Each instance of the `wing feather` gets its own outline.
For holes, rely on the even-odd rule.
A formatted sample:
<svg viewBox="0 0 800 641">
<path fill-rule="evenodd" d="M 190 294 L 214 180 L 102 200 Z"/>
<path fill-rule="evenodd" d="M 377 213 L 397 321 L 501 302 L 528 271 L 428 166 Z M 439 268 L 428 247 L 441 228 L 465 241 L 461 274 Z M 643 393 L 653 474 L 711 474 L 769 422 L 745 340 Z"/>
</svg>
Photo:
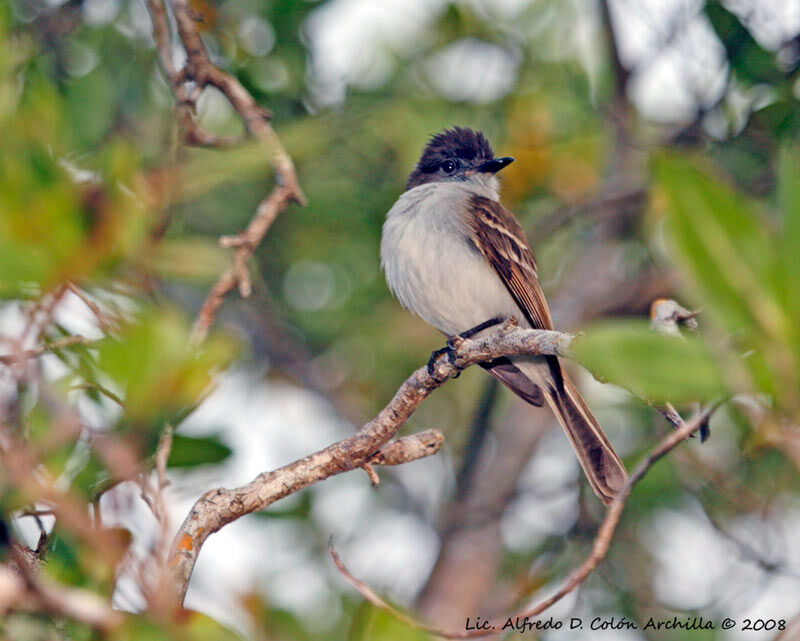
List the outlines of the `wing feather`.
<svg viewBox="0 0 800 641">
<path fill-rule="evenodd" d="M 549 309 L 537 277 L 537 266 L 522 229 L 513 214 L 496 201 L 475 194 L 471 201 L 469 225 L 473 244 L 484 256 L 499 276 L 530 324 L 535 329 L 554 329 Z"/>
</svg>

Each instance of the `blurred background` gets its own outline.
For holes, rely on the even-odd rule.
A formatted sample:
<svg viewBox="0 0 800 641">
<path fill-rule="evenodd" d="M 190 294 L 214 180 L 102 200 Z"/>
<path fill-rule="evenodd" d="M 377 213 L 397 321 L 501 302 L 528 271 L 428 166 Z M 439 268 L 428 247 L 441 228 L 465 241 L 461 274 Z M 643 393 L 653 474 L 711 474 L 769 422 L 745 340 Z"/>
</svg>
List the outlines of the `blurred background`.
<svg viewBox="0 0 800 641">
<path fill-rule="evenodd" d="M 202 350 L 187 347 L 192 318 L 229 258 L 217 238 L 242 231 L 271 186 L 272 172 L 261 148 L 246 141 L 226 149 L 193 149 L 178 142 L 173 96 L 158 67 L 149 14 L 143 0 L 9 0 L 0 14 L 0 355 L 80 335 L 88 340 L 24 362 L 0 361 L 0 508 L 13 535 L 34 548 L 44 543 L 42 572 L 65 584 L 90 589 L 125 611 L 143 612 L 154 562 L 198 496 L 215 486 L 233 487 L 350 434 L 384 406 L 405 378 L 442 344 L 442 336 L 402 309 L 387 290 L 378 262 L 381 226 L 428 136 L 454 124 L 484 130 L 497 153 L 517 158 L 502 175 L 502 202 L 518 216 L 531 242 L 557 329 L 587 332 L 579 357 L 605 384 L 577 365 L 567 365 L 629 469 L 671 429 L 662 415 L 626 389 L 653 401 L 670 400 L 688 417 L 697 401 L 730 398 L 712 417 L 710 440 L 691 439 L 655 466 L 632 493 L 607 559 L 581 588 L 545 613 L 557 620 L 626 617 L 639 631 L 546 631 L 544 639 L 789 639 L 800 608 L 800 174 L 800 3 L 795 0 L 465 0 L 191 1 L 215 63 L 235 75 L 271 114 L 273 125 L 294 162 L 309 205 L 282 213 L 254 255 L 252 297 L 229 296 Z M 552 414 L 523 404 L 475 367 L 425 401 L 401 433 L 438 428 L 447 438 L 438 456 L 382 470 L 377 490 L 361 472 L 331 478 L 226 527 L 206 542 L 185 603 L 198 614 L 169 638 L 390 640 L 430 638 L 363 603 L 333 567 L 326 551 L 330 537 L 351 571 L 400 606 L 431 622 L 463 630 L 465 617 L 492 616 L 553 593 L 587 553 L 603 514 Z M 164 532 L 134 482 L 114 484 L 152 454 L 166 422 L 176 426 L 166 497 L 169 522 Z M 699 310 L 700 338 L 687 339 L 680 359 L 646 328 L 650 304 L 662 296 Z M 82 623 L 35 613 L 11 612 L 0 623 L 8 639 L 96 639 Z M 221 92 L 207 87 L 198 100 L 199 121 L 214 134 L 243 136 L 242 123 Z M 642 630 L 648 618 L 713 621 L 716 630 Z M 145 613 L 128 619 L 119 639 L 167 633 Z M 74 519 L 54 519 L 47 506 L 63 499 Z M 725 616 L 740 622 L 733 630 L 719 629 Z M 41 478 L 62 498 L 41 494 Z M 176 44 L 172 55 L 179 66 L 186 56 Z M 765 624 L 742 632 L 745 618 Z M 77 526 L 89 513 L 94 531 Z"/>
</svg>

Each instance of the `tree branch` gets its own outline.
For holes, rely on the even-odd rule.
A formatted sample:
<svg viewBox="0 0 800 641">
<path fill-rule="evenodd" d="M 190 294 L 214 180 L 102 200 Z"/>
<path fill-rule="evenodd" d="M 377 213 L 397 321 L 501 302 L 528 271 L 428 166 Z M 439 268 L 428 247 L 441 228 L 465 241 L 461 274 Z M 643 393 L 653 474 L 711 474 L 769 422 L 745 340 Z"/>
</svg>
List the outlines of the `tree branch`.
<svg viewBox="0 0 800 641">
<path fill-rule="evenodd" d="M 9 548 L 13 565 L 0 566 L 0 613 L 4 614 L 11 610 L 44 612 L 82 622 L 106 633 L 110 632 L 124 621 L 124 616 L 121 612 L 113 610 L 105 600 L 90 591 L 69 587 L 37 576 L 29 565 L 22 547 L 12 544 Z"/>
<path fill-rule="evenodd" d="M 391 605 L 380 597 L 373 589 L 353 576 L 346 567 L 332 546 L 329 551 L 337 568 L 364 598 L 377 607 L 388 612 L 403 622 L 410 626 L 440 637 L 454 639 L 476 638 L 495 634 L 501 630 L 508 619 L 522 619 L 536 617 L 580 586 L 603 560 L 606 556 L 627 500 L 633 488 L 646 474 L 653 465 L 675 447 L 701 428 L 715 408 L 711 407 L 688 423 L 683 423 L 680 427 L 663 438 L 629 476 L 626 482 L 609 507 L 596 535 L 590 552 L 579 566 L 573 572 L 563 587 L 550 597 L 521 611 L 490 620 L 487 629 L 465 630 L 453 630 L 425 624 L 414 619 Z"/>
<path fill-rule="evenodd" d="M 168 23 L 163 0 L 147 0 L 153 26 L 155 40 L 161 68 L 175 96 L 177 117 L 187 143 L 216 146 L 231 143 L 202 130 L 196 122 L 195 102 L 204 88 L 210 85 L 221 91 L 241 118 L 249 135 L 262 143 L 275 171 L 277 183 L 270 194 L 262 200 L 246 230 L 236 236 L 220 239 L 223 246 L 235 248 L 231 264 L 220 277 L 207 296 L 197 316 L 192 334 L 192 342 L 196 345 L 204 340 L 226 295 L 237 286 L 243 298 L 249 295 L 251 286 L 247 263 L 275 219 L 292 203 L 305 204 L 305 197 L 299 185 L 293 163 L 271 126 L 269 111 L 259 106 L 250 94 L 238 80 L 212 63 L 197 27 L 188 0 L 169 0 L 180 39 L 188 58 L 184 68 L 178 71 L 172 63 Z"/>
<path fill-rule="evenodd" d="M 400 387 L 392 400 L 374 419 L 363 426 L 358 432 L 315 453 L 270 472 L 263 473 L 244 486 L 234 489 L 217 489 L 207 492 L 196 502 L 174 538 L 160 594 L 175 594 L 179 604 L 183 600 L 193 568 L 203 544 L 209 536 L 231 522 L 247 514 L 264 509 L 276 501 L 326 478 L 374 463 L 397 464 L 436 453 L 443 439 L 438 432 L 423 433 L 387 444 L 405 423 L 416 408 L 436 389 L 467 366 L 505 356 L 517 354 L 545 354 L 567 356 L 573 336 L 555 331 L 520 329 L 512 319 L 493 332 L 480 338 L 455 340 L 452 360 L 445 355 L 435 361 L 430 373 L 426 365 L 415 371 Z"/>
<path fill-rule="evenodd" d="M 444 440 L 443 434 L 437 430 L 427 430 L 422 432 L 400 438 L 388 444 L 377 453 L 369 460 L 369 464 L 390 465 L 398 465 L 423 458 L 438 452 Z"/>
<path fill-rule="evenodd" d="M 76 345 L 87 345 L 93 342 L 85 337 L 78 335 L 73 336 L 67 336 L 32 349 L 19 351 L 15 353 L 0 355 L 0 364 L 9 365 L 38 357 L 50 352 L 58 351 Z"/>
<path fill-rule="evenodd" d="M 203 129 L 197 121 L 196 114 L 196 101 L 200 92 L 188 85 L 185 70 L 177 70 L 173 64 L 172 57 L 169 25 L 163 0 L 147 0 L 147 4 L 153 26 L 153 35 L 161 69 L 176 99 L 175 111 L 183 142 L 188 145 L 210 147 L 224 147 L 232 145 L 235 141 L 233 138 L 217 136 Z"/>
</svg>

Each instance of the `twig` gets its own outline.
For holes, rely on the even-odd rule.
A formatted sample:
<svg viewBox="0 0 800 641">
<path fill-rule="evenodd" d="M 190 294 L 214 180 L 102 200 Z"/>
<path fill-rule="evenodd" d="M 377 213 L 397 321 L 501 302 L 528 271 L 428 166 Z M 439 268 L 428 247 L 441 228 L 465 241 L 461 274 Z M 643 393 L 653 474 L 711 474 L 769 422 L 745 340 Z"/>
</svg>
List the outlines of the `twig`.
<svg viewBox="0 0 800 641">
<path fill-rule="evenodd" d="M 244 486 L 234 489 L 217 489 L 207 492 L 196 502 L 173 540 L 167 569 L 163 580 L 172 590 L 180 604 L 183 599 L 193 568 L 203 544 L 210 535 L 244 515 L 263 509 L 280 499 L 319 481 L 344 472 L 363 467 L 365 463 L 376 463 L 380 458 L 380 452 L 403 425 L 414 411 L 432 392 L 469 365 L 513 354 L 545 354 L 568 355 L 572 336 L 554 331 L 521 329 L 512 321 L 504 324 L 494 332 L 477 339 L 460 340 L 455 343 L 453 360 L 443 356 L 434 362 L 432 375 L 425 366 L 418 369 L 402 384 L 392 400 L 379 414 L 356 433 L 317 452 L 273 471 L 263 473 Z M 423 447 L 416 451 L 434 454 L 441 442 L 437 436 L 430 434 L 416 439 Z M 411 442 L 400 439 L 383 453 L 388 460 L 396 454 Z"/>
<path fill-rule="evenodd" d="M 173 596 L 164 590 L 165 586 L 160 581 L 160 569 L 165 561 L 169 548 L 169 520 L 164 491 L 169 484 L 166 474 L 166 468 L 173 441 L 173 427 L 167 424 L 162 433 L 153 459 L 156 479 L 155 487 L 151 480 L 151 470 L 145 470 L 139 475 L 138 480 L 141 490 L 141 497 L 150 509 L 158 524 L 159 534 L 147 557 L 137 562 L 133 556 L 129 557 L 132 572 L 137 576 L 140 589 L 145 596 L 151 609 L 157 612 L 167 613 L 174 600 Z"/>
<path fill-rule="evenodd" d="M 161 526 L 166 527 L 166 509 L 163 498 L 163 491 L 169 484 L 166 474 L 166 468 L 173 441 L 173 429 L 171 425 L 167 425 L 162 432 L 156 451 L 153 458 L 157 482 L 157 486 L 153 487 L 149 477 L 151 469 L 143 469 L 138 478 L 141 489 L 141 496 Z"/>
<path fill-rule="evenodd" d="M 692 311 L 688 310 L 672 299 L 660 299 L 653 301 L 650 308 L 650 326 L 653 331 L 663 335 L 682 338 L 681 327 L 685 328 L 692 333 L 697 334 L 699 330 L 696 318 L 699 311 Z M 683 420 L 680 414 L 671 403 L 667 402 L 663 407 L 655 406 L 675 430 L 683 426 Z M 710 430 L 708 422 L 710 418 L 710 413 L 699 429 L 701 443 L 705 442 L 710 435 Z"/>
<path fill-rule="evenodd" d="M 0 363 L 8 365 L 39 357 L 47 353 L 61 350 L 76 345 L 89 345 L 92 341 L 80 335 L 74 335 L 61 338 L 35 348 L 27 350 L 23 350 L 15 353 L 0 355 Z"/>
<path fill-rule="evenodd" d="M 19 511 L 15 516 L 22 517 L 33 517 L 50 516 L 54 516 L 54 512 L 52 508 L 43 508 L 41 509 L 33 507 L 26 507 Z"/>
<path fill-rule="evenodd" d="M 155 456 L 155 466 L 159 483 L 159 490 L 162 490 L 170 484 L 166 477 L 166 470 L 167 464 L 171 450 L 173 439 L 173 427 L 170 425 L 166 425 L 161 435 Z"/>
<path fill-rule="evenodd" d="M 30 308 L 26 315 L 26 325 L 20 337 L 20 343 L 23 343 L 33 331 L 34 338 L 36 342 L 43 340 L 44 333 L 53 315 L 55 310 L 66 291 L 66 285 L 60 284 L 50 294 L 40 297 Z M 37 319 L 37 315 L 42 317 Z"/>
<path fill-rule="evenodd" d="M 113 392 L 100 384 L 89 382 L 82 383 L 79 383 L 71 386 L 69 390 L 92 390 L 97 391 L 116 403 L 124 409 L 127 409 L 127 405 L 123 399 Z"/>
<path fill-rule="evenodd" d="M 363 463 L 362 467 L 367 475 L 373 488 L 377 488 L 380 482 L 380 479 L 372 464 L 368 462 L 364 464 Z"/>
<path fill-rule="evenodd" d="M 667 402 L 663 407 L 657 407 L 658 410 L 670 424 L 675 429 L 679 429 L 682 425 L 684 421 L 680 415 L 671 403 Z"/>
<path fill-rule="evenodd" d="M 89 490 L 90 502 L 97 503 L 104 494 L 122 483 L 132 480 L 132 476 L 118 474 L 112 472 L 108 477 L 102 479 L 90 486 Z M 156 455 L 155 453 L 141 461 L 140 468 L 138 474 L 147 474 L 153 471 L 156 466 Z"/>
<path fill-rule="evenodd" d="M 373 464 L 394 466 L 420 459 L 435 454 L 440 448 L 444 440 L 443 434 L 437 430 L 427 430 L 422 432 L 400 438 L 388 444 L 375 454 L 363 466 L 373 487 L 378 487 L 380 480 L 374 469 Z"/>
<path fill-rule="evenodd" d="M 102 310 L 99 305 L 77 286 L 73 283 L 68 283 L 67 289 L 81 300 L 93 314 L 102 330 L 107 334 L 113 330 L 114 326 L 107 316 Z"/>
<path fill-rule="evenodd" d="M 427 430 L 418 433 L 400 438 L 388 444 L 372 457 L 369 462 L 373 464 L 388 465 L 398 465 L 429 456 L 439 450 L 444 440 L 443 434 L 437 430 Z"/>
<path fill-rule="evenodd" d="M 20 548 L 13 544 L 9 548 L 14 568 L 19 572 L 16 576 L 9 567 L 0 566 L 0 577 L 5 590 L 1 600 L 4 611 L 10 609 L 45 611 L 58 616 L 62 616 L 82 622 L 106 633 L 119 626 L 124 620 L 123 614 L 112 609 L 110 605 L 94 593 L 85 590 L 58 584 L 36 576 Z"/>
<path fill-rule="evenodd" d="M 201 92 L 195 87 L 191 87 L 186 76 L 185 70 L 177 70 L 174 66 L 172 61 L 170 35 L 168 20 L 163 0 L 147 0 L 147 4 L 153 26 L 153 35 L 158 55 L 160 67 L 171 88 L 176 100 L 175 111 L 183 142 L 188 145 L 207 147 L 225 147 L 230 146 L 236 142 L 233 138 L 215 135 L 203 129 L 197 121 L 196 114 L 196 100 Z"/>
<path fill-rule="evenodd" d="M 187 55 L 186 66 L 181 70 L 176 70 L 171 59 L 169 29 L 163 0 L 147 0 L 153 24 L 154 36 L 162 70 L 175 95 L 177 116 L 188 143 L 217 146 L 230 143 L 202 130 L 195 120 L 195 100 L 206 86 L 214 86 L 223 93 L 242 120 L 250 136 L 262 143 L 275 171 L 277 184 L 269 195 L 263 199 L 246 230 L 236 236 L 220 239 L 223 246 L 235 248 L 230 267 L 223 273 L 206 298 L 197 316 L 192 334 L 192 343 L 196 345 L 204 340 L 226 295 L 237 286 L 242 297 L 249 296 L 251 286 L 247 263 L 275 219 L 293 202 L 304 205 L 305 198 L 299 185 L 293 163 L 271 126 L 269 111 L 259 106 L 251 95 L 235 77 L 223 71 L 213 64 L 196 25 L 188 0 L 170 0 L 179 36 Z"/>
<path fill-rule="evenodd" d="M 416 620 L 392 606 L 376 594 L 374 590 L 351 574 L 331 544 L 329 551 L 336 567 L 364 598 L 377 607 L 388 612 L 409 626 L 425 631 L 436 636 L 454 639 L 476 638 L 498 633 L 508 619 L 522 619 L 536 617 L 566 596 L 582 584 L 606 556 L 626 503 L 632 489 L 646 474 L 653 465 L 670 451 L 700 428 L 706 417 L 705 413 L 664 437 L 629 476 L 625 484 L 610 505 L 594 539 L 591 551 L 581 564 L 575 569 L 563 587 L 550 597 L 519 612 L 503 616 L 489 621 L 487 629 L 465 630 L 451 630 L 425 624 Z M 706 413 L 713 412 L 712 407 Z"/>
</svg>

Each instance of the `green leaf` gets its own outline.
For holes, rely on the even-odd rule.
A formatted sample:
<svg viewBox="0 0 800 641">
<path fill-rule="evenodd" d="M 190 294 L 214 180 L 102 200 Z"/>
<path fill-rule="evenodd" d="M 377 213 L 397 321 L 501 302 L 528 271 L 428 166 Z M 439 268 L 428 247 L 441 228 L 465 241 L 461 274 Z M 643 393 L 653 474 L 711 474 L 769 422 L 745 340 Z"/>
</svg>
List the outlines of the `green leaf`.
<svg viewBox="0 0 800 641">
<path fill-rule="evenodd" d="M 132 425 L 146 423 L 158 427 L 162 421 L 199 402 L 209 387 L 214 373 L 227 366 L 237 351 L 235 342 L 221 333 L 212 333 L 197 350 L 190 345 L 190 327 L 184 318 L 175 311 L 159 308 L 143 309 L 137 322 L 131 323 L 119 336 L 106 338 L 98 345 L 100 369 L 112 378 L 123 391 L 128 415 Z"/>
<path fill-rule="evenodd" d="M 778 202 L 783 222 L 782 247 L 785 264 L 784 272 L 789 280 L 787 284 L 787 291 L 792 298 L 791 302 L 794 318 L 800 318 L 800 146 L 796 145 L 790 146 L 786 145 L 781 149 L 778 160 L 777 180 Z"/>
<path fill-rule="evenodd" d="M 415 629 L 400 621 L 394 616 L 365 602 L 354 618 L 352 628 L 348 638 L 357 641 L 429 641 L 432 637 L 424 631 Z"/>
<path fill-rule="evenodd" d="M 77 140 L 88 148 L 95 147 L 108 132 L 113 122 L 117 106 L 115 95 L 108 89 L 112 83 L 105 66 L 99 66 L 89 74 L 77 79 L 70 79 L 66 84 L 66 109 L 69 120 L 73 124 L 74 134 Z"/>
<path fill-rule="evenodd" d="M 190 467 L 217 464 L 225 460 L 232 454 L 232 450 L 215 436 L 201 437 L 193 437 L 175 434 L 173 438 L 173 442 L 168 461 L 168 467 Z"/>
<path fill-rule="evenodd" d="M 782 275 L 784 280 L 783 289 L 784 303 L 789 317 L 796 320 L 791 325 L 791 346 L 794 357 L 794 371 L 796 380 L 800 379 L 800 322 L 796 319 L 800 319 L 800 145 L 784 146 L 779 153 L 777 172 L 777 192 L 779 208 L 782 216 L 781 253 L 783 261 Z M 796 390 L 787 390 L 787 394 L 796 396 Z"/>
<path fill-rule="evenodd" d="M 78 543 L 69 536 L 63 536 L 59 530 L 50 536 L 47 571 L 54 578 L 74 586 L 85 586 L 91 582 L 81 563 Z"/>
<path fill-rule="evenodd" d="M 717 35 L 724 46 L 729 63 L 739 78 L 752 84 L 765 83 L 776 83 L 781 81 L 783 76 L 776 63 L 775 56 L 760 46 L 737 16 L 726 8 L 717 0 L 708 0 L 705 5 L 704 11 Z"/>
<path fill-rule="evenodd" d="M 598 379 L 622 386 L 638 396 L 651 401 L 671 401 L 677 403 L 712 399 L 726 392 L 726 387 L 721 371 L 707 347 L 699 339 L 691 338 L 684 339 L 659 335 L 650 330 L 646 322 L 622 321 L 599 324 L 591 328 L 575 343 L 574 350 L 579 359 Z"/>
<path fill-rule="evenodd" d="M 179 624 L 174 624 L 165 630 L 165 638 L 169 638 L 184 641 L 245 641 L 243 637 L 235 631 L 200 612 L 193 610 L 185 610 L 182 614 L 183 618 Z M 143 636 L 142 639 L 151 639 L 152 637 Z"/>
<path fill-rule="evenodd" d="M 789 408 L 795 407 L 800 373 L 796 315 L 787 301 L 796 296 L 793 286 L 786 281 L 797 277 L 788 273 L 783 254 L 792 252 L 792 246 L 782 251 L 783 243 L 753 205 L 701 166 L 701 160 L 663 153 L 654 158 L 653 167 L 657 192 L 656 200 L 666 215 L 666 228 L 678 259 L 688 273 L 690 284 L 694 286 L 698 306 L 702 306 L 706 315 L 718 324 L 740 353 L 750 355 L 743 361 L 749 367 L 751 379 L 759 390 L 773 396 L 777 404 Z M 790 187 L 781 189 L 791 203 Z"/>
<path fill-rule="evenodd" d="M 73 641 L 86 641 L 92 638 L 92 630 L 88 625 L 71 622 L 66 622 L 62 619 L 50 616 L 46 617 L 26 612 L 8 612 L 0 621 L 0 638 L 18 641 L 46 641 L 66 639 Z"/>
<path fill-rule="evenodd" d="M 169 639 L 173 641 L 243 641 L 243 637 L 234 631 L 202 613 L 188 609 L 183 609 L 179 617 L 172 621 L 167 622 L 159 619 L 147 613 L 128 615 L 121 626 L 112 631 L 109 641 L 150 641 L 154 639 Z"/>
<path fill-rule="evenodd" d="M 656 186 L 665 203 L 667 227 L 684 266 L 689 270 L 701 300 L 730 333 L 764 334 L 780 341 L 784 340 L 791 330 L 791 324 L 779 300 L 780 267 L 774 259 L 773 239 L 766 233 L 766 226 L 752 206 L 718 179 L 699 167 L 699 163 L 681 156 L 665 153 L 657 156 L 652 163 Z"/>
</svg>

